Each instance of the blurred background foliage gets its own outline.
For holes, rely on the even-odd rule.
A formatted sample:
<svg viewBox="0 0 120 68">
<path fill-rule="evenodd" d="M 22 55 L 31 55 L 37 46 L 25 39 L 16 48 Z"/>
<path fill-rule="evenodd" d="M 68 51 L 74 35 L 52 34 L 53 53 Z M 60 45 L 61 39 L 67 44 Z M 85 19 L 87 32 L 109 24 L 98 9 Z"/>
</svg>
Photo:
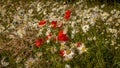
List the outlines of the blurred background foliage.
<svg viewBox="0 0 120 68">
<path fill-rule="evenodd" d="M 81 1 L 87 2 L 92 4 L 92 3 L 97 4 L 100 3 L 98 4 L 103 4 L 116 5 L 118 3 L 120 3 L 120 0 L 83 0 Z M 78 1 L 80 0 L 12 0 L 10 1 L 16 2 L 21 1 L 25 2 L 36 1 L 45 1 L 43 2 L 48 1 L 58 1 L 59 2 L 60 1 L 68 3 L 73 3 Z M 3 1 L 8 1 L 6 0 L 0 0 Z"/>
<path fill-rule="evenodd" d="M 88 8 L 89 6 L 102 5 L 104 4 L 110 7 L 111 8 L 112 7 L 113 8 L 120 9 L 119 5 L 120 7 L 120 0 L 82 0 L 83 2 L 88 4 Z M 78 1 L 80 0 L 10 0 L 11 1 L 14 3 L 16 2 L 17 3 L 20 1 L 24 2 L 25 3 L 37 1 L 44 1 L 42 2 L 51 1 L 60 2 L 64 2 L 66 4 L 73 4 Z M 1 3 L 3 2 L 1 1 L 8 1 L 6 0 L 1 0 L 0 4 Z"/>
</svg>

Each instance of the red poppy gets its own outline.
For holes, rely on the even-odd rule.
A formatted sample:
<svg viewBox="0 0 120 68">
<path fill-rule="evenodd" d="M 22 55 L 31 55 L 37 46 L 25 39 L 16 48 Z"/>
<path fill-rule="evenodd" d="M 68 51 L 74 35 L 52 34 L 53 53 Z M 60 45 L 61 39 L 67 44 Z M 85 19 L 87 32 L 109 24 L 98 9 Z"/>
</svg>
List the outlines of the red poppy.
<svg viewBox="0 0 120 68">
<path fill-rule="evenodd" d="M 64 18 L 67 19 L 70 17 L 71 11 L 69 9 L 65 11 L 65 13 Z"/>
<path fill-rule="evenodd" d="M 68 41 L 69 40 L 66 34 L 63 34 L 63 30 L 60 30 L 58 34 L 58 40 L 61 41 Z"/>
<path fill-rule="evenodd" d="M 66 16 L 67 15 L 70 15 L 71 13 L 71 11 L 69 9 L 65 11 Z"/>
<path fill-rule="evenodd" d="M 64 55 L 64 50 L 60 50 L 59 53 L 59 55 L 63 57 Z"/>
<path fill-rule="evenodd" d="M 65 13 L 64 17 L 65 19 L 69 19 L 70 15 L 66 15 Z"/>
<path fill-rule="evenodd" d="M 63 30 L 60 30 L 58 34 L 58 36 L 62 36 L 63 34 Z"/>
<path fill-rule="evenodd" d="M 35 40 L 35 45 L 39 47 L 40 46 L 42 45 L 40 44 L 44 42 L 45 41 L 41 38 L 37 38 L 39 39 Z"/>
<path fill-rule="evenodd" d="M 82 42 L 78 42 L 76 43 L 78 48 L 79 46 L 80 48 L 81 43 Z"/>
<path fill-rule="evenodd" d="M 39 25 L 43 25 L 47 22 L 45 20 L 41 20 L 39 23 Z"/>
<path fill-rule="evenodd" d="M 46 36 L 46 40 L 50 39 L 48 38 L 50 37 Z"/>
<path fill-rule="evenodd" d="M 56 29 L 57 21 L 52 21 L 52 23 L 51 23 L 54 29 L 55 27 Z"/>
</svg>

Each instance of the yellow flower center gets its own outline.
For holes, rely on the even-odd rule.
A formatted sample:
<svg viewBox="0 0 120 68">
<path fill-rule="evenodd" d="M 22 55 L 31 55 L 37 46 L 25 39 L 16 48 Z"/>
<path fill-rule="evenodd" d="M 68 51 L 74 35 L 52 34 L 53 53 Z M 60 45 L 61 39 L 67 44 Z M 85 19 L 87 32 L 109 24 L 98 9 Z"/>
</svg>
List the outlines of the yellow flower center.
<svg viewBox="0 0 120 68">
<path fill-rule="evenodd" d="M 28 61 L 28 66 L 31 66 L 33 64 L 31 60 L 29 63 Z"/>
<path fill-rule="evenodd" d="M 70 54 L 71 52 L 72 51 L 68 49 L 67 51 L 66 49 L 66 54 Z"/>
<path fill-rule="evenodd" d="M 65 47 L 64 43 L 63 45 L 62 43 L 60 49 L 64 49 Z"/>
<path fill-rule="evenodd" d="M 83 48 L 80 50 L 85 51 L 85 47 L 81 47 Z"/>
</svg>

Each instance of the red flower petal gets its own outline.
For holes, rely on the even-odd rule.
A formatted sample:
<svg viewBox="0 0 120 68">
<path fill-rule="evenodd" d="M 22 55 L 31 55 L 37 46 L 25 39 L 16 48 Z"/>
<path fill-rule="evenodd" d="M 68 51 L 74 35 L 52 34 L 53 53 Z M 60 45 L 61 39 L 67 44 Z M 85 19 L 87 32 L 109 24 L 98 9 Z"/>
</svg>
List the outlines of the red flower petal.
<svg viewBox="0 0 120 68">
<path fill-rule="evenodd" d="M 63 57 L 64 55 L 64 50 L 60 50 L 59 53 L 59 55 Z"/>
<path fill-rule="evenodd" d="M 69 40 L 66 34 L 63 34 L 63 30 L 60 30 L 58 34 L 58 40 L 61 41 L 68 41 Z"/>
<path fill-rule="evenodd" d="M 71 13 L 71 11 L 69 9 L 65 11 L 65 15 L 70 15 Z"/>
<path fill-rule="evenodd" d="M 46 36 L 46 40 L 48 40 L 48 36 Z"/>
<path fill-rule="evenodd" d="M 80 48 L 81 43 L 82 42 L 78 42 L 76 43 L 78 48 L 79 46 Z"/>
<path fill-rule="evenodd" d="M 56 28 L 57 22 L 58 21 L 52 21 L 52 23 L 51 23 L 54 28 Z"/>
<path fill-rule="evenodd" d="M 35 40 L 35 45 L 39 47 L 40 46 L 42 45 L 40 44 L 44 42 L 45 41 L 41 38 L 37 38 L 39 39 Z"/>
<path fill-rule="evenodd" d="M 63 32 L 63 30 L 60 30 L 58 34 L 58 36 L 62 36 Z"/>
<path fill-rule="evenodd" d="M 43 25 L 47 22 L 45 20 L 41 20 L 39 23 L 39 25 Z"/>
<path fill-rule="evenodd" d="M 65 20 L 66 19 L 69 19 L 70 15 L 64 15 Z"/>
</svg>

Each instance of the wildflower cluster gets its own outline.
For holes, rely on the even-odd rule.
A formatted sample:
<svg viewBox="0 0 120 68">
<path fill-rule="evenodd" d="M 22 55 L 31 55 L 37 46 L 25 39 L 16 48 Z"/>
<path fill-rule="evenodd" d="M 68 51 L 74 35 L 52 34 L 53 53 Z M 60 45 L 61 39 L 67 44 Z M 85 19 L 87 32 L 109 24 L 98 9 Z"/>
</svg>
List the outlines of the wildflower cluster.
<svg viewBox="0 0 120 68">
<path fill-rule="evenodd" d="M 40 1 L 33 1 L 25 4 L 25 3 L 21 1 L 14 3 L 10 0 L 6 1 L 2 0 L 0 3 L 0 63 L 0 68 L 2 67 L 19 68 L 39 68 L 37 67 L 44 68 L 108 68 L 112 67 L 114 68 L 118 68 L 120 67 L 119 62 L 120 52 L 119 54 L 120 48 L 120 11 L 116 9 L 114 9 L 108 10 L 107 6 L 103 4 L 98 6 L 96 5 L 93 7 L 88 7 L 84 1 L 85 0 L 78 0 L 80 1 L 73 3 L 75 4 L 67 4 L 63 2 L 49 1 L 44 2 Z"/>
<path fill-rule="evenodd" d="M 55 48 L 57 46 L 59 50 L 57 51 L 59 51 L 59 55 L 63 57 L 64 57 L 65 60 L 68 60 L 73 58 L 74 54 L 74 49 L 76 48 L 79 52 L 79 54 L 81 54 L 87 51 L 87 47 L 86 49 L 85 46 L 82 42 L 82 45 L 81 42 L 74 43 L 73 45 L 69 46 L 70 44 L 69 43 L 71 42 L 69 42 L 71 39 L 70 35 L 66 34 L 68 33 L 68 26 L 70 30 L 71 27 L 67 25 L 70 25 L 66 23 L 69 22 L 67 20 L 70 18 L 71 14 L 71 10 L 66 10 L 64 16 L 64 20 L 65 18 L 66 22 L 65 20 L 66 24 L 60 21 L 59 22 L 56 20 L 51 21 L 51 23 L 47 23 L 46 20 L 40 20 L 38 23 L 39 27 L 42 28 L 47 28 L 47 29 L 46 33 L 41 34 L 46 38 L 41 38 L 41 37 L 35 40 L 35 46 L 40 47 L 42 43 L 44 47 L 44 44 L 47 43 L 47 45 L 48 45 L 53 42 L 57 44 L 54 44 Z M 84 28 L 82 29 L 87 29 L 85 28 Z M 57 50 L 56 48 L 55 50 Z M 65 26 L 67 27 L 64 27 Z M 43 30 L 44 32 L 44 29 Z M 46 35 L 43 35 L 44 34 Z M 66 45 L 67 44 L 69 45 Z"/>
</svg>

